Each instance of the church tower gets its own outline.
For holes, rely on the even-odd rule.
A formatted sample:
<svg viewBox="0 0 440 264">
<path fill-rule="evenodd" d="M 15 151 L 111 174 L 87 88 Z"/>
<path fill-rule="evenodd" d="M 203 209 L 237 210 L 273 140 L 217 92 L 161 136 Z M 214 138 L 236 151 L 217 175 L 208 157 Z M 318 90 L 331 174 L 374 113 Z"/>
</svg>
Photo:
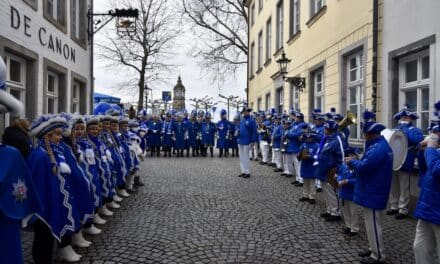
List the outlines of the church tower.
<svg viewBox="0 0 440 264">
<path fill-rule="evenodd" d="M 183 111 L 186 109 L 185 102 L 185 87 L 182 83 L 181 78 L 179 75 L 177 83 L 174 88 L 173 91 L 173 109 L 177 111 Z"/>
</svg>

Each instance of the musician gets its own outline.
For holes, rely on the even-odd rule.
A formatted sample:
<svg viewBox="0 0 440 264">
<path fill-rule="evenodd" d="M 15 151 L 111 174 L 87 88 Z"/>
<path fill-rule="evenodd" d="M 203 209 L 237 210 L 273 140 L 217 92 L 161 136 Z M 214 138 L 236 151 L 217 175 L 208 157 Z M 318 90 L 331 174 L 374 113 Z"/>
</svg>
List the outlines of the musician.
<svg viewBox="0 0 440 264">
<path fill-rule="evenodd" d="M 393 178 L 390 197 L 390 209 L 385 213 L 388 215 L 395 215 L 395 219 L 401 220 L 407 217 L 408 213 L 408 205 L 410 201 L 410 190 L 409 186 L 410 176 L 414 168 L 414 164 L 417 150 L 419 144 L 423 139 L 423 135 L 422 130 L 412 125 L 413 120 L 419 119 L 416 113 L 410 111 L 406 104 L 400 111 L 393 116 L 395 120 L 399 120 L 399 124 L 395 129 L 401 130 L 406 136 L 408 140 L 408 147 L 406 160 L 399 171 L 393 172 Z"/>
<path fill-rule="evenodd" d="M 215 124 L 211 122 L 211 115 L 210 113 L 206 113 L 205 117 L 205 121 L 202 125 L 201 129 L 202 133 L 202 156 L 205 157 L 207 156 L 207 151 L 209 147 L 210 152 L 210 156 L 213 157 L 213 149 L 215 141 L 215 133 L 216 129 Z"/>
<path fill-rule="evenodd" d="M 30 172 L 23 157 L 29 150 L 29 145 L 20 151 L 12 146 L 0 143 L 0 186 L 2 186 L 0 193 L 0 232 L 1 236 L 0 243 L 0 263 L 4 263 L 19 264 L 24 263 L 22 252 L 20 234 L 20 223 L 22 219 L 39 210 L 39 200 L 36 195 Z M 24 106 L 14 96 L 6 92 L 6 67 L 0 56 L 0 114 L 11 112 L 14 116 L 23 114 Z"/>
<path fill-rule="evenodd" d="M 440 120 L 432 127 L 430 135 L 421 143 L 421 147 L 426 147 L 425 151 L 425 155 L 427 170 L 421 186 L 421 189 L 414 216 L 419 219 L 416 230 L 415 240 L 413 245 L 414 249 L 415 260 L 417 264 L 421 264 L 436 263 L 435 255 L 439 260 L 440 256 L 440 198 L 440 183 L 438 179 L 440 178 L 440 150 L 439 146 L 440 128 Z M 436 111 L 436 115 L 440 117 L 440 100 L 435 105 Z"/>
<path fill-rule="evenodd" d="M 282 157 L 282 163 L 284 167 L 284 172 L 279 175 L 284 176 L 288 178 L 293 177 L 292 172 L 293 174 L 293 157 L 292 150 L 293 148 L 292 143 L 288 137 L 288 134 L 291 128 L 292 120 L 288 119 L 284 121 L 283 128 L 282 145 L 281 149 Z"/>
<path fill-rule="evenodd" d="M 318 108 L 313 110 L 312 115 L 312 120 L 313 124 L 312 128 L 316 134 L 317 136 L 317 140 L 318 144 L 324 137 L 324 129 L 325 117 L 326 116 L 321 113 L 321 109 Z M 322 192 L 322 185 L 320 180 L 316 179 L 315 185 L 316 187 L 316 191 L 318 192 Z"/>
<path fill-rule="evenodd" d="M 173 133 L 174 122 L 171 119 L 171 113 L 169 110 L 166 114 L 164 122 L 162 124 L 162 132 L 161 130 L 162 137 L 162 144 L 164 153 L 164 157 L 171 157 L 171 148 L 174 146 Z"/>
<path fill-rule="evenodd" d="M 240 159 L 241 174 L 237 177 L 250 178 L 250 169 L 249 148 L 252 147 L 257 141 L 257 126 L 255 121 L 250 115 L 252 109 L 245 107 L 242 111 L 243 117 L 240 122 L 237 134 L 238 138 L 239 155 Z"/>
<path fill-rule="evenodd" d="M 153 114 L 151 123 L 149 121 L 148 128 L 148 136 L 149 144 L 151 152 L 151 156 L 155 155 L 160 156 L 161 139 L 160 136 L 162 125 L 157 114 Z"/>
<path fill-rule="evenodd" d="M 329 222 L 337 221 L 341 220 L 338 194 L 335 187 L 328 182 L 333 180 L 339 167 L 342 163 L 344 158 L 344 150 L 342 140 L 339 135 L 338 130 L 339 125 L 335 120 L 330 119 L 325 122 L 324 129 L 325 137 L 321 140 L 316 156 L 315 154 L 316 160 L 314 164 L 316 165 L 315 173 L 315 177 L 320 180 L 323 188 L 324 197 L 326 204 L 326 212 L 322 213 L 320 216 Z"/>
<path fill-rule="evenodd" d="M 275 164 L 276 168 L 275 167 L 274 172 L 282 172 L 283 170 L 282 163 L 281 148 L 283 132 L 283 126 L 281 123 L 281 117 L 276 115 L 273 127 L 272 138 L 272 153 L 273 161 L 271 161 Z"/>
<path fill-rule="evenodd" d="M 227 111 L 223 109 L 222 109 L 220 113 L 220 117 L 221 119 L 217 124 L 217 136 L 218 134 L 217 143 L 217 147 L 219 150 L 219 157 L 227 156 L 228 148 L 229 148 L 228 144 L 228 140 L 230 127 L 230 123 L 227 119 L 226 114 L 227 116 Z"/>
<path fill-rule="evenodd" d="M 184 115 L 180 112 L 178 113 L 177 114 L 176 121 L 174 124 L 173 129 L 173 133 L 175 137 L 175 143 L 174 147 L 176 150 L 176 157 L 183 157 L 184 153 L 183 154 L 185 147 L 185 138 L 187 135 L 187 127 L 184 123 L 183 121 Z"/>
<path fill-rule="evenodd" d="M 237 131 L 239 130 L 240 120 L 240 114 L 238 113 L 234 116 L 233 123 L 231 124 L 229 146 L 232 150 L 232 157 L 239 156 L 238 146 L 237 139 L 238 141 L 238 136 Z"/>
<path fill-rule="evenodd" d="M 194 157 L 199 155 L 198 150 L 199 147 L 197 139 L 197 135 L 199 134 L 200 130 L 200 125 L 197 121 L 197 114 L 196 110 L 192 110 L 191 117 L 187 124 L 188 138 L 188 147 L 190 147 L 192 152 L 192 156 Z"/>
<path fill-rule="evenodd" d="M 299 153 L 298 158 L 301 162 L 301 175 L 304 181 L 303 196 L 298 200 L 301 202 L 305 202 L 307 201 L 311 204 L 315 204 L 316 189 L 315 184 L 315 169 L 313 157 L 316 153 L 318 149 L 319 145 L 317 142 L 317 136 L 309 126 L 304 132 L 301 138 L 302 138 L 303 142 L 299 149 Z"/>
<path fill-rule="evenodd" d="M 259 128 L 262 121 L 261 119 L 261 115 L 262 111 L 252 113 L 257 126 L 257 140 L 256 144 L 251 144 L 249 152 L 250 160 L 258 161 L 259 151 L 259 143 L 258 128 Z"/>
<path fill-rule="evenodd" d="M 301 169 L 300 171 L 301 162 L 298 160 L 299 148 L 301 144 L 300 137 L 303 133 L 302 130 L 308 125 L 304 121 L 304 115 L 298 111 L 292 112 L 295 122 L 292 123 L 292 128 L 290 129 L 288 134 L 289 142 L 291 142 L 292 146 L 291 150 L 293 155 L 292 160 L 293 158 L 294 167 L 296 176 L 295 181 L 291 182 L 297 187 L 303 187 L 303 179 L 301 176 Z"/>
<path fill-rule="evenodd" d="M 356 177 L 356 182 L 354 192 L 354 202 L 358 204 L 362 207 L 369 245 L 369 249 L 359 254 L 362 258 L 361 263 L 384 263 L 385 257 L 382 236 L 382 221 L 384 209 L 386 208 L 391 186 L 393 159 L 393 153 L 388 143 L 380 133 L 385 127 L 381 124 L 372 121 L 368 121 L 363 123 L 362 130 L 363 134 L 366 141 L 365 146 L 365 152 L 362 158 L 358 160 L 353 156 L 346 157 L 346 161 L 349 167 L 353 170 Z"/>
<path fill-rule="evenodd" d="M 259 123 L 258 130 L 258 137 L 260 150 L 262 155 L 262 159 L 260 162 L 261 165 L 265 165 L 268 163 L 269 149 L 270 139 L 269 128 L 271 124 L 270 120 L 265 117 L 264 113 L 261 117 L 261 122 Z"/>
</svg>

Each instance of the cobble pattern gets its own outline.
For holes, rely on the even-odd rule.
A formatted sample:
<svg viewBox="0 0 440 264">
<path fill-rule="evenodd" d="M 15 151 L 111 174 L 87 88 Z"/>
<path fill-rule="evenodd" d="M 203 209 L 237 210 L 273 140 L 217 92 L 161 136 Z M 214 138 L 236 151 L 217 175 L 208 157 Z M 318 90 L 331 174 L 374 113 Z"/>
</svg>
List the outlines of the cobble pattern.
<svg viewBox="0 0 440 264">
<path fill-rule="evenodd" d="M 302 190 L 290 184 L 290 180 L 273 173 L 273 168 L 252 162 L 251 178 L 245 179 L 237 177 L 239 170 L 238 160 L 233 158 L 150 158 L 142 163 L 145 185 L 138 192 L 122 202 L 121 206 L 102 228 L 103 234 L 86 238 L 94 242 L 90 248 L 77 250 L 83 257 L 81 263 L 259 263 L 357 263 L 359 259 L 357 253 L 369 247 L 363 227 L 359 236 L 350 238 L 341 234 L 343 223 L 327 223 L 318 216 L 324 209 L 321 201 L 314 205 L 298 202 Z M 398 221 L 385 216 L 384 231 L 385 248 L 390 263 L 414 263 L 412 247 L 415 231 L 416 221 L 412 219 Z M 23 233 L 26 262 L 31 263 L 30 249 L 32 237 L 31 233 Z"/>
</svg>

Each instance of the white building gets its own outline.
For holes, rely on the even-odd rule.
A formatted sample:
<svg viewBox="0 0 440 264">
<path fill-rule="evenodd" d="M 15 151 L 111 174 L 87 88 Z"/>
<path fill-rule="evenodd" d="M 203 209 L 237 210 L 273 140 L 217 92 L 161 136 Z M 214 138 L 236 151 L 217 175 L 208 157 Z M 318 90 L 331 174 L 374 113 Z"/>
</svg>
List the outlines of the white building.
<svg viewBox="0 0 440 264">
<path fill-rule="evenodd" d="M 405 103 L 409 104 L 412 109 L 416 110 L 421 118 L 417 122 L 417 126 L 423 130 L 425 134 L 430 121 L 433 117 L 433 104 L 440 99 L 440 65 L 440 21 L 439 17 L 440 11 L 440 1 L 434 0 L 415 1 L 411 0 L 385 0 L 383 4 L 382 58 L 382 83 L 384 87 L 382 97 L 382 119 L 388 127 L 393 126 L 392 115 Z"/>
<path fill-rule="evenodd" d="M 91 51 L 87 35 L 87 12 L 93 0 L 0 0 L 0 54 L 7 64 L 7 90 L 22 101 L 25 105 L 27 118 L 32 119 L 39 115 L 47 113 L 72 112 L 88 113 L 93 99 L 91 95 L 92 80 L 91 75 Z M 0 131 L 10 123 L 9 115 L 0 116 Z"/>
</svg>

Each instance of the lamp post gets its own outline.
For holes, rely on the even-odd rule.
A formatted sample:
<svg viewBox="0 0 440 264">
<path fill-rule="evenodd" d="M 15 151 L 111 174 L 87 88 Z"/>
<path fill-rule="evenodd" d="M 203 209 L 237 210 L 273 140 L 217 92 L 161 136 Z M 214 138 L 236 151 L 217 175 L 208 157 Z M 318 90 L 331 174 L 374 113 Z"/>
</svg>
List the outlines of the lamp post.
<svg viewBox="0 0 440 264">
<path fill-rule="evenodd" d="M 147 112 L 148 108 L 148 91 L 151 91 L 152 93 L 152 89 L 147 86 L 149 85 L 145 84 L 144 88 L 145 92 L 145 109 Z"/>
<path fill-rule="evenodd" d="M 221 94 L 219 94 L 219 97 L 225 99 L 227 103 L 228 119 L 229 121 L 230 117 L 230 103 L 234 100 L 240 97 L 238 96 L 229 95 L 231 96 L 225 96 Z"/>
</svg>

